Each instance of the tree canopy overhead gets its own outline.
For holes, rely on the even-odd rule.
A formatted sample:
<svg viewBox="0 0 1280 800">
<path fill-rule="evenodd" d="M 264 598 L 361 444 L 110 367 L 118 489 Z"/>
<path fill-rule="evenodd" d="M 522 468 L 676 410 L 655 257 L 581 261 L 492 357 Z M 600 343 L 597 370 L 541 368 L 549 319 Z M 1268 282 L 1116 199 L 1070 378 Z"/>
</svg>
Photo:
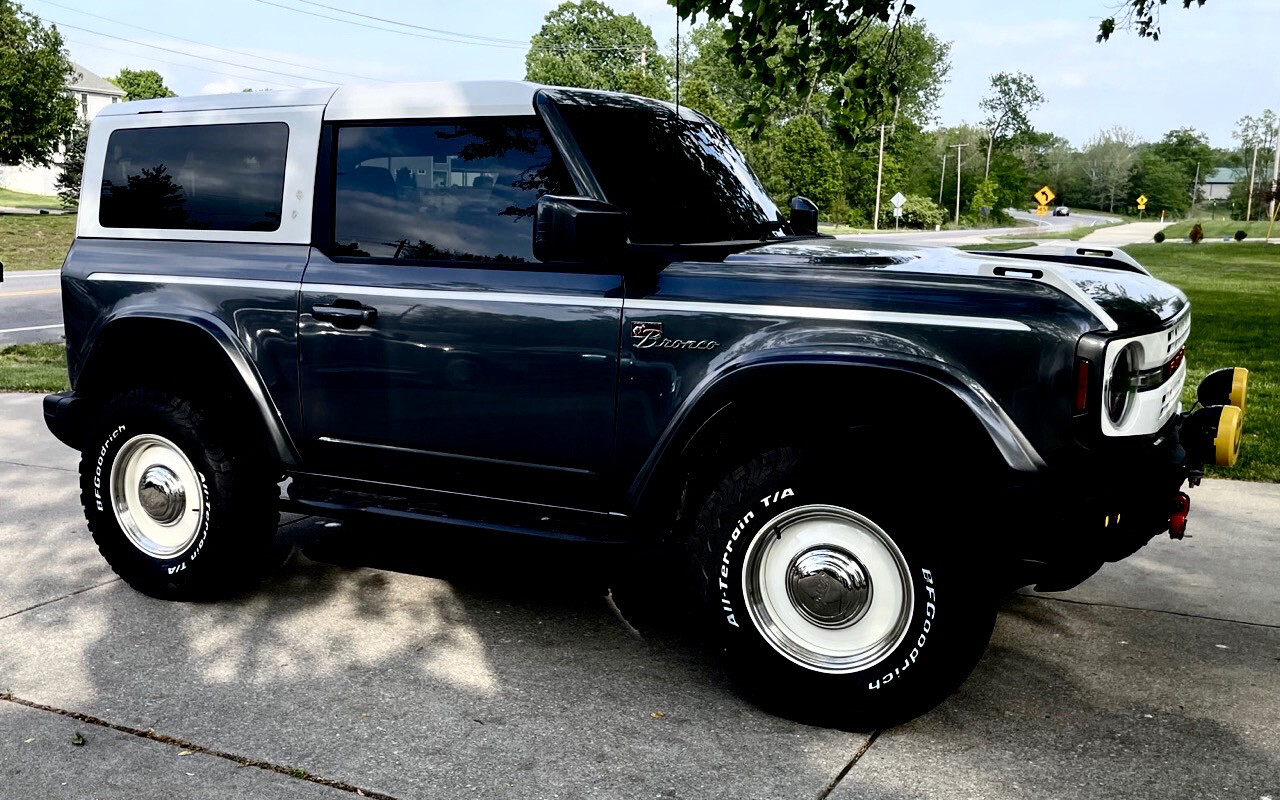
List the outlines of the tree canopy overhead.
<svg viewBox="0 0 1280 800">
<path fill-rule="evenodd" d="M 75 72 L 63 48 L 63 40 L 56 28 L 44 26 L 39 19 L 9 0 L 0 0 L 0 164 L 24 164 L 44 165 L 49 164 L 61 138 L 71 130 L 76 121 L 75 103 L 64 90 Z"/>
<path fill-rule="evenodd" d="M 904 0 L 841 0 L 832 3 L 819 0 L 774 0 L 742 3 L 735 11 L 733 0 L 670 0 L 682 18 L 690 19 L 701 13 L 727 22 L 727 56 L 743 78 L 759 84 L 762 90 L 744 110 L 744 122 L 757 133 L 766 125 L 771 109 L 779 99 L 793 93 L 803 98 L 811 96 L 820 83 L 824 85 L 827 110 L 844 128 L 859 129 L 866 118 L 891 105 L 901 89 L 897 48 L 902 25 L 914 12 L 916 6 Z"/>
</svg>

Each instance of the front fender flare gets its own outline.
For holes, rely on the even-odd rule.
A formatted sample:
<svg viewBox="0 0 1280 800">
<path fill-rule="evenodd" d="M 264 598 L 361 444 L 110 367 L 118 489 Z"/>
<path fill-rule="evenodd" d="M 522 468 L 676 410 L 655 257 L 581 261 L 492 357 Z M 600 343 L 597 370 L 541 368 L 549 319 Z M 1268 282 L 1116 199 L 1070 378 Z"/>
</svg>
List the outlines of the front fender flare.
<svg viewBox="0 0 1280 800">
<path fill-rule="evenodd" d="M 1016 472 L 1033 473 L 1046 469 L 1046 463 L 1016 424 L 985 388 L 961 371 L 942 362 L 911 354 L 863 349 L 843 349 L 811 354 L 770 354 L 740 359 L 711 374 L 692 391 L 668 424 L 627 492 L 627 506 L 633 510 L 642 507 L 655 478 L 724 404 L 735 396 L 734 387 L 772 372 L 795 369 L 860 369 L 907 376 L 925 380 L 953 396 L 967 408 L 1008 467 Z"/>
</svg>

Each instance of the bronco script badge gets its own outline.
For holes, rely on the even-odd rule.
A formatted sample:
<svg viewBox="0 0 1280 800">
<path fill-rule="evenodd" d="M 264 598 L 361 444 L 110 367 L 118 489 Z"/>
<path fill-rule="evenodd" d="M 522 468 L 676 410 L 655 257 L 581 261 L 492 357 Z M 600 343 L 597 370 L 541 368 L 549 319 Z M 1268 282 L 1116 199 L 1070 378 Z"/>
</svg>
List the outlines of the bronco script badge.
<svg viewBox="0 0 1280 800">
<path fill-rule="evenodd" d="M 670 349 L 713 350 L 720 346 L 718 342 L 713 340 L 689 340 L 669 338 L 664 335 L 663 322 L 632 322 L 631 327 L 631 333 L 636 349 L 664 348 Z"/>
</svg>

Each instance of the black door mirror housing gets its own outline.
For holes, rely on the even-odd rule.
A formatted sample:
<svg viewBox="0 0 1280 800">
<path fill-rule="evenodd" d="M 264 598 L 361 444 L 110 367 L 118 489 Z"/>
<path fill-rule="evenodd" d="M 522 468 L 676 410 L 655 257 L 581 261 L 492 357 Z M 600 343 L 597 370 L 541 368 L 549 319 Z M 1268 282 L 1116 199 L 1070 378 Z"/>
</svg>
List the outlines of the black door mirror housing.
<svg viewBox="0 0 1280 800">
<path fill-rule="evenodd" d="M 789 205 L 790 209 L 790 224 L 793 235 L 816 235 L 818 231 L 818 207 L 813 201 L 801 196 L 791 198 Z"/>
<path fill-rule="evenodd" d="M 542 262 L 584 262 L 616 258 L 622 253 L 627 242 L 627 214 L 615 206 L 592 198 L 545 195 L 538 199 L 535 209 L 533 240 L 533 255 Z"/>
</svg>

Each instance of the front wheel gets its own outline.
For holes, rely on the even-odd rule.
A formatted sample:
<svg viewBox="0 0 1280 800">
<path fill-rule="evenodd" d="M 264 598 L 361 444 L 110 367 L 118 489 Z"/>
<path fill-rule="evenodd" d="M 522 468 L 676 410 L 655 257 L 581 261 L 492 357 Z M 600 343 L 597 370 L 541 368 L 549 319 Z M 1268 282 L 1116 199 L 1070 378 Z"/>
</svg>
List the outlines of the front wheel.
<svg viewBox="0 0 1280 800">
<path fill-rule="evenodd" d="M 824 459 L 783 448 L 767 451 L 731 469 L 707 499 L 695 523 L 694 548 L 708 624 L 722 647 L 727 669 L 749 695 L 783 715 L 840 727 L 868 729 L 907 720 L 935 706 L 964 681 L 984 652 L 995 619 L 995 593 L 957 541 L 962 538 L 916 497 L 895 490 L 888 480 L 849 477 Z"/>
</svg>

